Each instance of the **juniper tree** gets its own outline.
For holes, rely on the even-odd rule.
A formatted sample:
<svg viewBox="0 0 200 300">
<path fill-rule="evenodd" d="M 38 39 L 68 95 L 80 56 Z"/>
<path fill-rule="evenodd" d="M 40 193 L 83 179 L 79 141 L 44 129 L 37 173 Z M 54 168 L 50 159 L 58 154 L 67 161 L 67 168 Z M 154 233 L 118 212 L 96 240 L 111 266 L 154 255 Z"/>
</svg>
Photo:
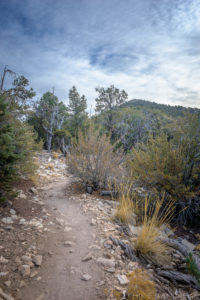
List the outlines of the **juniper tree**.
<svg viewBox="0 0 200 300">
<path fill-rule="evenodd" d="M 77 137 L 78 132 L 79 128 L 83 127 L 84 121 L 86 120 L 87 116 L 86 110 L 87 106 L 87 100 L 85 96 L 84 95 L 80 96 L 75 86 L 73 86 L 71 90 L 70 88 L 69 95 L 69 102 L 70 122 L 70 129 L 73 136 Z"/>
<path fill-rule="evenodd" d="M 95 99 L 96 103 L 96 112 L 106 113 L 105 114 L 105 124 L 104 124 L 109 131 L 113 131 L 113 121 L 114 111 L 116 107 L 122 104 L 127 100 L 128 96 L 128 95 L 124 90 L 120 91 L 119 89 L 114 87 L 114 85 L 112 85 L 106 89 L 102 87 L 99 87 L 94 90 L 99 93 L 98 98 Z"/>
<path fill-rule="evenodd" d="M 52 93 L 50 92 L 46 92 L 41 98 L 39 102 L 37 104 L 35 108 L 37 118 L 39 123 L 43 130 L 44 130 L 45 134 L 46 147 L 48 151 L 50 151 L 52 146 L 52 140 L 54 136 L 54 131 L 57 130 L 61 130 L 65 121 L 68 116 L 68 112 L 67 108 L 64 104 L 63 102 L 59 102 L 58 98 Z"/>
</svg>

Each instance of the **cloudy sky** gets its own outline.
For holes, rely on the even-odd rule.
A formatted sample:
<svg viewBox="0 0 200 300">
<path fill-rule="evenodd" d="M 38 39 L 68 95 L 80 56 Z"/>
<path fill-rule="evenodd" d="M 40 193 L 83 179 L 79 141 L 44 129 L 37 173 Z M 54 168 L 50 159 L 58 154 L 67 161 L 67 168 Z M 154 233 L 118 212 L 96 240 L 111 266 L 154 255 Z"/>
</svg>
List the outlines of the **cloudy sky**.
<svg viewBox="0 0 200 300">
<path fill-rule="evenodd" d="M 166 104 L 200 107 L 200 0 L 47 0 L 0 0 L 0 69 L 7 65 L 13 70 L 26 76 L 39 97 L 54 86 L 56 95 L 67 103 L 69 89 L 75 85 L 81 94 L 85 94 L 88 100 L 88 106 L 94 108 L 96 93 L 94 88 L 98 86 L 106 87 L 112 84 L 119 88 L 127 91 L 130 99 L 144 99 Z"/>
</svg>

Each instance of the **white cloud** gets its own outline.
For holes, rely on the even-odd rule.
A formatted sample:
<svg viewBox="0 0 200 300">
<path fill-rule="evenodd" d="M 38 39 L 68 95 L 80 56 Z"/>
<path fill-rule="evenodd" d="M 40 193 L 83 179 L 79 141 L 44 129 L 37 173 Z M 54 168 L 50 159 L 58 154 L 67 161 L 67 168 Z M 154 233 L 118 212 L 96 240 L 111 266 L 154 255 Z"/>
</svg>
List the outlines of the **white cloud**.
<svg viewBox="0 0 200 300">
<path fill-rule="evenodd" d="M 39 96 L 54 86 L 56 95 L 62 100 L 67 100 L 68 90 L 75 84 L 79 92 L 88 98 L 88 107 L 96 105 L 94 101 L 96 94 L 94 88 L 98 86 L 107 86 L 114 83 L 118 88 L 127 90 L 130 99 L 134 98 L 145 99 L 175 105 L 195 106 L 200 107 L 199 77 L 200 53 L 196 50 L 200 45 L 200 31 L 198 31 L 200 1 L 190 1 L 191 6 L 185 1 L 178 0 L 175 7 L 171 1 L 164 1 L 147 0 L 137 1 L 129 0 L 125 1 L 117 0 L 102 1 L 96 0 L 92 1 L 86 0 L 80 2 L 72 1 L 45 1 L 27 1 L 20 3 L 19 7 L 15 7 L 19 2 L 13 1 L 12 14 L 0 31 L 0 67 L 7 63 L 14 70 L 25 75 L 29 80 Z"/>
</svg>

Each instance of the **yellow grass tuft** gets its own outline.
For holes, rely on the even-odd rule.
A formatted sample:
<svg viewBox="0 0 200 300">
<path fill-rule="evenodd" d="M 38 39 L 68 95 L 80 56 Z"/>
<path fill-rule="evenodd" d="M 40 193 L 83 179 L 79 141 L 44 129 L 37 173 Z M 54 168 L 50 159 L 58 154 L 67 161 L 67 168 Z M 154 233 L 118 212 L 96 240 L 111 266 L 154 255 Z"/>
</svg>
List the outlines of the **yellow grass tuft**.
<svg viewBox="0 0 200 300">
<path fill-rule="evenodd" d="M 118 220 L 123 223 L 130 223 L 132 218 L 133 218 L 133 212 L 134 214 L 133 207 L 134 209 L 132 198 L 131 200 L 130 194 L 121 193 L 119 200 L 119 204 L 116 208 L 116 211 L 114 217 L 115 220 Z"/>
<path fill-rule="evenodd" d="M 133 300 L 139 299 L 144 300 L 155 300 L 156 298 L 156 291 L 155 284 L 152 280 L 151 281 L 147 272 L 142 270 L 143 269 L 136 269 L 128 275 L 129 280 L 129 284 L 127 290 L 128 295 L 128 299 Z"/>
<path fill-rule="evenodd" d="M 161 209 L 163 205 L 164 197 L 160 200 L 158 199 L 153 202 L 148 198 L 146 196 L 142 209 L 142 228 L 138 235 L 138 236 L 134 244 L 134 248 L 143 256 L 147 256 L 157 263 L 164 263 L 169 261 L 169 258 L 167 254 L 168 247 L 164 242 L 159 239 L 160 233 L 160 227 L 165 223 L 169 222 L 172 217 L 174 209 L 173 203 L 168 203 L 168 207 L 161 212 Z"/>
<path fill-rule="evenodd" d="M 54 169 L 54 165 L 52 163 L 48 163 L 45 168 L 48 169 L 52 170 L 53 172 Z"/>
<path fill-rule="evenodd" d="M 52 158 L 54 159 L 58 159 L 59 157 L 59 153 L 57 152 L 52 152 Z"/>
<path fill-rule="evenodd" d="M 29 176 L 29 178 L 33 185 L 37 186 L 39 184 L 38 175 L 34 174 L 36 175 Z"/>
</svg>

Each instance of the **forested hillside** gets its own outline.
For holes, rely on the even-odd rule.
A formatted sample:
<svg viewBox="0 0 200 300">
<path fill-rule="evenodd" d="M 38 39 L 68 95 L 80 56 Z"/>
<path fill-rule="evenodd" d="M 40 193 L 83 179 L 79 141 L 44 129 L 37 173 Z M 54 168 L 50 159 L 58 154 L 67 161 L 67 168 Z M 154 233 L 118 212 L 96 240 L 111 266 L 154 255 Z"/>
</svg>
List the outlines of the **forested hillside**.
<svg viewBox="0 0 200 300">
<path fill-rule="evenodd" d="M 127 101 L 126 103 L 122 104 L 122 107 L 135 107 L 146 109 L 150 109 L 152 110 L 164 112 L 166 114 L 172 117 L 175 117 L 184 116 L 184 113 L 189 110 L 192 113 L 200 113 L 200 109 L 196 108 L 188 108 L 181 106 L 174 106 L 156 103 L 156 102 L 149 101 L 137 99 L 132 99 L 134 100 Z"/>
</svg>

